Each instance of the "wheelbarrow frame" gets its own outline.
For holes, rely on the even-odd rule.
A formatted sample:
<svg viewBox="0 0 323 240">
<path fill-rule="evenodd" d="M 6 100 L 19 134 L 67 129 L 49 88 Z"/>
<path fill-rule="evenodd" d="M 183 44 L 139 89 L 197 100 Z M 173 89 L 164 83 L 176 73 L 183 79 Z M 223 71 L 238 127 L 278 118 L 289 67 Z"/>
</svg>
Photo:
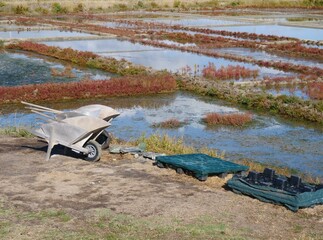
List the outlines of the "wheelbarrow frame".
<svg viewBox="0 0 323 240">
<path fill-rule="evenodd" d="M 39 128 L 30 130 L 31 133 L 40 138 L 48 142 L 48 148 L 46 156 L 46 160 L 50 159 L 52 148 L 56 145 L 61 145 L 74 151 L 86 155 L 86 160 L 91 161 L 98 161 L 101 156 L 101 148 L 106 148 L 107 144 L 106 141 L 110 141 L 109 136 L 105 129 L 111 125 L 111 121 L 120 114 L 115 110 L 106 106 L 100 105 L 89 105 L 70 111 L 65 112 L 25 102 L 21 102 L 27 106 L 26 108 L 41 116 L 44 121 Z M 101 136 L 101 140 L 102 144 L 97 141 L 99 136 Z M 102 141 L 105 137 L 105 141 Z"/>
</svg>

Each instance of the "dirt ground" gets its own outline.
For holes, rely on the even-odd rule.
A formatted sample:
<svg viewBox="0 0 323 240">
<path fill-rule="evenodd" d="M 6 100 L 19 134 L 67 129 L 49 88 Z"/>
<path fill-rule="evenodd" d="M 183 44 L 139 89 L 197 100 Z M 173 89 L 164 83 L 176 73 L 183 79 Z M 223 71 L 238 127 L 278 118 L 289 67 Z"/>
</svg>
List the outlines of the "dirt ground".
<svg viewBox="0 0 323 240">
<path fill-rule="evenodd" d="M 85 229 L 89 228 L 89 218 L 100 211 L 107 210 L 117 215 L 130 216 L 137 221 L 155 219 L 159 221 L 169 222 L 179 218 L 183 225 L 204 216 L 209 216 L 217 222 L 225 224 L 227 228 L 225 239 L 237 238 L 244 239 L 323 239 L 323 205 L 307 209 L 301 209 L 296 213 L 289 211 L 285 207 L 264 203 L 252 198 L 236 194 L 222 187 L 225 181 L 216 177 L 211 177 L 205 182 L 200 182 L 192 177 L 176 174 L 174 170 L 168 169 L 160 169 L 152 164 L 152 161 L 134 157 L 130 155 L 114 155 L 104 152 L 101 161 L 96 163 L 91 163 L 75 158 L 62 155 L 59 148 L 49 161 L 45 161 L 46 144 L 33 138 L 22 138 L 0 137 L 0 205 L 4 209 L 0 210 L 0 238 L 7 239 L 38 239 L 42 238 L 40 233 L 54 227 L 63 229 L 65 226 L 79 228 Z M 67 213 L 73 219 L 65 221 L 49 221 L 45 223 L 35 220 L 25 221 L 16 214 L 5 214 L 6 211 L 23 212 L 41 212 L 47 209 L 58 209 Z M 1 231 L 1 222 L 6 222 L 7 229 Z M 215 234 L 205 239 L 220 239 Z M 156 237 L 171 236 L 173 240 L 182 235 L 171 235 Z M 102 235 L 98 235 L 96 239 L 100 239 Z"/>
</svg>

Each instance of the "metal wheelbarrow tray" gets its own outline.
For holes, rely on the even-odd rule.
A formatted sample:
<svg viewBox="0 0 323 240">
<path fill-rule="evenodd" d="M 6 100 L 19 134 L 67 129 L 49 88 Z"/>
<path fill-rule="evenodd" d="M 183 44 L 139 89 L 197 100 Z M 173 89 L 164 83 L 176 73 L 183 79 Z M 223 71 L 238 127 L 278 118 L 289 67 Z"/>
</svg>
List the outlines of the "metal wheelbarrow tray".
<svg viewBox="0 0 323 240">
<path fill-rule="evenodd" d="M 51 151 L 54 146 L 59 144 L 80 153 L 84 154 L 86 157 L 85 159 L 89 161 L 98 161 L 101 156 L 101 149 L 108 147 L 109 141 L 109 135 L 105 129 L 110 126 L 113 119 L 119 115 L 119 112 L 109 107 L 101 105 L 89 105 L 70 111 L 61 111 L 29 103 L 23 102 L 22 103 L 28 106 L 26 108 L 39 115 L 42 117 L 42 121 L 40 121 L 37 128 L 29 130 L 31 133 L 48 142 L 48 148 L 46 158 L 47 161 L 50 157 Z"/>
<path fill-rule="evenodd" d="M 210 176 L 216 175 L 221 177 L 225 177 L 228 173 L 238 173 L 243 172 L 248 170 L 248 167 L 231 162 L 223 160 L 219 158 L 215 158 L 205 154 L 180 154 L 182 155 L 160 156 L 156 156 L 156 165 L 159 167 L 169 167 L 175 169 L 177 173 L 181 174 L 184 173 L 194 176 L 201 181 L 207 180 L 207 177 Z"/>
</svg>

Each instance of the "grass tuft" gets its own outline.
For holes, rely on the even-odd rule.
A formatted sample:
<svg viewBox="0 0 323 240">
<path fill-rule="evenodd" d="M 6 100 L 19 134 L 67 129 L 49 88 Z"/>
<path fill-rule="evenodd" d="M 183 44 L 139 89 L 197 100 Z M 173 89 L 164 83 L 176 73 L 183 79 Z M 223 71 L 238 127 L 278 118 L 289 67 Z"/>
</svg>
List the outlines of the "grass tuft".
<svg viewBox="0 0 323 240">
<path fill-rule="evenodd" d="M 169 119 L 162 122 L 156 123 L 155 122 L 152 126 L 156 128 L 164 128 L 173 129 L 182 127 L 185 123 L 173 118 L 171 119 Z"/>
<path fill-rule="evenodd" d="M 33 137 L 33 136 L 30 132 L 23 128 L 17 127 L 9 127 L 5 128 L 0 128 L 0 135 L 10 136 L 15 137 Z"/>
<path fill-rule="evenodd" d="M 136 145 L 143 144 L 146 146 L 146 150 L 149 151 L 168 154 L 181 154 L 202 153 L 210 155 L 210 156 L 222 158 L 224 157 L 224 152 L 220 153 L 215 149 L 202 148 L 198 149 L 192 146 L 189 146 L 185 144 L 183 138 L 173 138 L 165 134 L 164 135 L 154 134 L 147 137 L 143 136 L 141 137 L 137 140 L 135 142 Z"/>
<path fill-rule="evenodd" d="M 240 127 L 243 126 L 252 121 L 252 115 L 248 113 L 238 113 L 226 114 L 212 113 L 208 113 L 203 119 L 204 122 L 209 126 L 221 125 L 240 126 Z"/>
<path fill-rule="evenodd" d="M 71 218 L 67 213 L 62 210 L 53 210 L 49 209 L 51 210 L 43 210 L 39 212 L 31 212 L 22 216 L 22 218 L 30 220 L 35 220 L 33 219 L 39 220 L 54 219 L 58 220 L 62 222 L 67 222 L 71 220 Z"/>
</svg>

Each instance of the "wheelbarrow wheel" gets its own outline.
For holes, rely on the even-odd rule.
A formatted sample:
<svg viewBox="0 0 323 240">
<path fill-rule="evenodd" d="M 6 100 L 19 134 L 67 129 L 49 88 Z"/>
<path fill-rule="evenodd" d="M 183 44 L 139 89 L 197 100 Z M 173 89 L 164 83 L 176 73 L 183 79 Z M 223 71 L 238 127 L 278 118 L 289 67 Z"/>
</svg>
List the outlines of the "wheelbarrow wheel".
<svg viewBox="0 0 323 240">
<path fill-rule="evenodd" d="M 86 161 L 90 161 L 94 162 L 99 161 L 102 152 L 101 145 L 95 141 L 93 140 L 91 140 L 87 142 L 84 147 L 89 150 L 89 152 L 85 158 Z"/>
</svg>

